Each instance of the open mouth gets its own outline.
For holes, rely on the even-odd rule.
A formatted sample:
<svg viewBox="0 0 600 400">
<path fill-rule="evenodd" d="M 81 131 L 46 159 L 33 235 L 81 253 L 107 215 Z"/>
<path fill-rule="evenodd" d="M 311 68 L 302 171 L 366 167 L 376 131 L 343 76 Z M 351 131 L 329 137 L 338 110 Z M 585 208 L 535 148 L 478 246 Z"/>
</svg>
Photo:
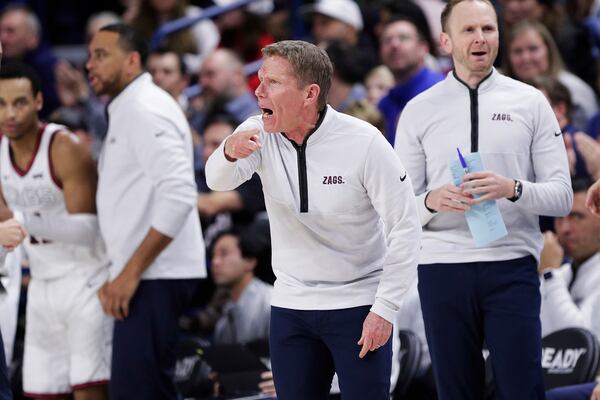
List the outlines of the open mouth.
<svg viewBox="0 0 600 400">
<path fill-rule="evenodd" d="M 475 51 L 477 52 L 473 52 L 471 53 L 475 56 L 483 56 L 487 54 L 485 51 Z"/>
<path fill-rule="evenodd" d="M 263 115 L 264 117 L 273 115 L 273 111 L 271 109 L 265 108 L 261 108 Z"/>
</svg>

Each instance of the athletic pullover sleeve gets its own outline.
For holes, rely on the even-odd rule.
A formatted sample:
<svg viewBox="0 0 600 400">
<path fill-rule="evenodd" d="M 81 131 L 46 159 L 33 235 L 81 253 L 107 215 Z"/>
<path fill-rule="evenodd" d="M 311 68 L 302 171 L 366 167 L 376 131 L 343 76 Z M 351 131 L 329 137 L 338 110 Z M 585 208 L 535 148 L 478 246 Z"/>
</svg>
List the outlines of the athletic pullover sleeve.
<svg viewBox="0 0 600 400">
<path fill-rule="evenodd" d="M 416 195 L 416 204 L 421 226 L 425 226 L 436 214 L 431 212 L 425 205 L 425 197 L 427 196 L 426 161 L 425 152 L 419 138 L 416 134 L 417 130 L 411 125 L 415 122 L 405 116 L 409 113 L 403 112 L 400 117 L 398 124 L 395 145 L 395 149 L 409 172 Z M 406 107 L 411 107 L 410 103 Z"/>
<path fill-rule="evenodd" d="M 197 193 L 192 168 L 190 168 L 191 159 L 186 153 L 184 134 L 179 130 L 183 129 L 167 119 L 155 114 L 148 114 L 138 119 L 139 128 L 132 130 L 129 136 L 131 150 L 154 187 L 152 212 L 150 216 L 150 226 L 173 239 L 183 226 L 185 222 L 196 203 Z"/>
<path fill-rule="evenodd" d="M 421 228 L 419 223 L 412 184 L 402 163 L 382 135 L 376 135 L 371 143 L 364 166 L 364 184 L 374 208 L 384 222 L 387 251 L 383 267 L 383 271 L 376 294 L 376 298 L 371 310 L 385 319 L 393 323 L 402 298 L 415 278 L 417 261 L 420 245 Z"/>
<path fill-rule="evenodd" d="M 228 136 L 221 144 L 211 155 L 207 161 L 205 168 L 207 184 L 211 190 L 220 191 L 224 191 L 233 190 L 243 183 L 249 180 L 256 171 L 261 156 L 260 149 L 246 158 L 233 161 L 229 161 L 225 156 L 224 146 L 229 138 Z M 236 129 L 236 132 L 259 127 L 250 121 L 246 121 Z M 262 136 L 260 140 L 265 139 Z"/>
<path fill-rule="evenodd" d="M 33 213 L 29 213 L 14 211 L 15 218 L 24 225 L 26 229 L 31 236 L 83 246 L 91 246 L 95 244 L 99 237 L 99 229 L 97 215 L 86 213 L 50 215 L 44 214 L 40 212 Z"/>
<path fill-rule="evenodd" d="M 530 106 L 534 109 L 532 122 L 533 134 L 531 153 L 532 161 L 536 182 L 523 182 L 523 195 L 516 204 L 532 213 L 551 216 L 563 216 L 569 213 L 572 207 L 573 197 L 570 181 L 568 162 L 560 127 L 548 102 L 541 93 L 534 99 L 535 103 Z"/>
</svg>

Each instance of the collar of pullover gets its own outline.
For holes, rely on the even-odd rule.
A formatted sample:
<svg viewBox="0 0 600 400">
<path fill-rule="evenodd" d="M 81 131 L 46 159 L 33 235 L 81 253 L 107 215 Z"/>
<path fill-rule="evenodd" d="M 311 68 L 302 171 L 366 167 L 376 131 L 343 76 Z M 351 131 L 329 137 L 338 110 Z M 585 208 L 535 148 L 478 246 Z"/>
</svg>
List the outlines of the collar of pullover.
<svg viewBox="0 0 600 400">
<path fill-rule="evenodd" d="M 479 93 L 484 93 L 493 88 L 495 82 L 499 75 L 496 69 L 492 67 L 491 72 L 479 82 L 478 86 L 474 89 Z M 471 89 L 466 82 L 462 81 L 456 74 L 454 70 L 449 72 L 447 77 L 454 87 L 460 90 L 469 90 Z"/>
<path fill-rule="evenodd" d="M 331 108 L 331 106 L 327 105 L 320 114 L 315 126 L 308 134 L 303 141 L 306 145 L 314 143 L 326 134 L 326 130 L 327 122 L 332 118 L 332 114 L 336 111 Z M 283 136 L 290 141 L 290 143 L 300 146 L 288 138 L 285 132 L 281 132 Z"/>
</svg>

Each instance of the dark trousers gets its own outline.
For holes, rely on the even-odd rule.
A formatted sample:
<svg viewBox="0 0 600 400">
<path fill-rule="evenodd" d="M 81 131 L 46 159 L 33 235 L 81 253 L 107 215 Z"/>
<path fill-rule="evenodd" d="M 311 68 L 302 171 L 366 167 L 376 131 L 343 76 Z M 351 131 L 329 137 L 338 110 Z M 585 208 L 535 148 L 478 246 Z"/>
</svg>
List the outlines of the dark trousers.
<svg viewBox="0 0 600 400">
<path fill-rule="evenodd" d="M 590 400 L 592 393 L 594 389 L 598 384 L 594 382 L 584 384 L 562 387 L 553 389 L 547 392 L 546 395 L 547 400 Z"/>
<path fill-rule="evenodd" d="M 4 346 L 2 336 L 0 332 L 0 400 L 11 400 L 11 393 L 10 384 L 6 362 L 6 358 L 4 350 Z"/>
<path fill-rule="evenodd" d="M 278 400 L 323 400 L 328 398 L 333 374 L 337 372 L 343 400 L 389 400 L 391 368 L 391 339 L 383 346 L 374 352 L 370 352 L 362 359 L 358 357 L 361 347 L 356 344 L 361 337 L 363 321 L 369 313 L 370 306 L 321 311 L 306 311 L 272 307 L 270 331 L 270 354 Z"/>
<path fill-rule="evenodd" d="M 426 332 L 438 394 L 439 400 L 479 400 L 484 398 L 485 382 L 485 370 L 482 349 L 485 340 L 489 351 L 498 400 L 522 400 L 544 399 L 543 383 L 541 365 L 541 339 L 539 278 L 535 259 L 530 256 L 510 261 L 420 265 L 418 269 L 419 292 Z"/>
<path fill-rule="evenodd" d="M 178 339 L 178 320 L 188 303 L 198 283 L 198 279 L 166 280 L 142 280 L 130 303 L 129 316 L 122 321 L 115 321 L 113 341 L 111 380 L 109 386 L 111 400 L 130 400 L 134 399 L 155 400 L 169 400 L 178 398 L 173 378 L 176 359 L 176 347 Z"/>
</svg>

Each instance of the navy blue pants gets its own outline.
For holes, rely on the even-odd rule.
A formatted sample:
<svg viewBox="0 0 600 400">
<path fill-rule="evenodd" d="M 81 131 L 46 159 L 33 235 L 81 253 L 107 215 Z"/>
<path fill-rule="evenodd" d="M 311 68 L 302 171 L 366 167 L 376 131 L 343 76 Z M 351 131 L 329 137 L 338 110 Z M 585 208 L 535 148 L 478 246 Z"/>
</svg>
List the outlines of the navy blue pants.
<svg viewBox="0 0 600 400">
<path fill-rule="evenodd" d="M 562 387 L 553 389 L 547 392 L 546 395 L 547 400 L 589 400 L 591 396 L 594 389 L 598 384 L 594 382 L 584 384 Z"/>
<path fill-rule="evenodd" d="M 370 305 L 346 309 L 315 311 L 294 310 L 276 307 L 272 307 L 270 331 L 270 354 L 278 400 L 320 400 L 328 398 L 333 374 L 337 372 L 343 400 L 389 400 L 391 368 L 391 339 L 383 346 L 374 352 L 370 352 L 362 359 L 358 357 L 361 347 L 357 343 L 361 336 L 363 323 L 370 310 Z"/>
<path fill-rule="evenodd" d="M 173 379 L 176 360 L 176 347 L 178 339 L 178 320 L 187 305 L 199 280 L 195 279 L 177 280 L 166 280 L 142 280 L 130 303 L 129 316 L 122 321 L 115 321 L 113 343 L 111 378 L 109 388 L 111 400 L 129 400 L 133 399 L 156 400 L 178 399 L 178 396 Z"/>
<path fill-rule="evenodd" d="M 4 351 L 4 346 L 2 336 L 0 332 L 0 400 L 9 400 L 12 398 L 11 395 L 10 384 L 6 362 L 6 357 Z"/>
<path fill-rule="evenodd" d="M 489 349 L 498 400 L 522 400 L 544 399 L 544 394 L 541 364 L 541 339 L 539 278 L 535 259 L 530 256 L 510 261 L 420 265 L 418 269 L 419 291 L 426 333 L 439 400 L 479 400 L 484 398 L 485 382 L 485 370 L 482 349 L 484 341 Z"/>
</svg>

